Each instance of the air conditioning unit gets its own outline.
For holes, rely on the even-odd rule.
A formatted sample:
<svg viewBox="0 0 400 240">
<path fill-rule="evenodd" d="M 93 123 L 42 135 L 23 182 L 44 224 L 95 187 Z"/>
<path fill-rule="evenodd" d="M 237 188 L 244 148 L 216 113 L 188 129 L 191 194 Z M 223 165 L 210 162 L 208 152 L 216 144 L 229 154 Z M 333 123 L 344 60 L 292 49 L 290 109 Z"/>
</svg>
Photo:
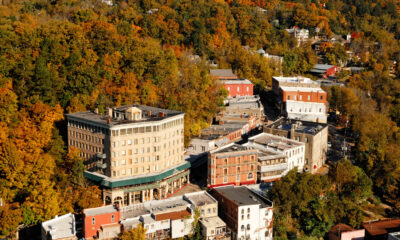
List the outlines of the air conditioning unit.
<svg viewBox="0 0 400 240">
<path fill-rule="evenodd" d="M 104 169 L 108 166 L 107 165 L 106 163 L 98 162 L 97 161 L 96 166 L 99 168 Z"/>
</svg>

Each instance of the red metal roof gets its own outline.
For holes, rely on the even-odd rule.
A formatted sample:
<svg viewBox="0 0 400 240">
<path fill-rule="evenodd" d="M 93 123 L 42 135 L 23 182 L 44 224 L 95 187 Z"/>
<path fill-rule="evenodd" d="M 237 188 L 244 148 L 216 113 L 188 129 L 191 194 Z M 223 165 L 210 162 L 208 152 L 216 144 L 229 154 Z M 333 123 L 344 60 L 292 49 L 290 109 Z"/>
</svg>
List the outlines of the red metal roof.
<svg viewBox="0 0 400 240">
<path fill-rule="evenodd" d="M 385 220 L 382 220 L 374 222 L 365 222 L 363 225 L 369 235 L 373 236 L 386 234 L 389 232 L 391 232 L 400 230 L 400 219 L 389 219 Z"/>
</svg>

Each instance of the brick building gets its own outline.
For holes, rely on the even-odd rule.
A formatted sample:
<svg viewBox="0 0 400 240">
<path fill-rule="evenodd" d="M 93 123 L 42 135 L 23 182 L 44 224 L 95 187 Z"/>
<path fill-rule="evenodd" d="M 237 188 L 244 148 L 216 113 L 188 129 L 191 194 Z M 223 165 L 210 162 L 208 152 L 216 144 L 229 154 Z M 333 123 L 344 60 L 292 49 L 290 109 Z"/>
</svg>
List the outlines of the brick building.
<svg viewBox="0 0 400 240">
<path fill-rule="evenodd" d="M 120 212 L 118 207 L 113 205 L 112 205 L 102 207 L 86 209 L 83 212 L 83 232 L 85 239 L 92 239 L 96 238 L 105 239 L 112 239 L 118 236 L 121 232 L 119 222 L 121 218 Z"/>
<path fill-rule="evenodd" d="M 277 102 L 282 114 L 286 115 L 288 118 L 309 121 L 326 123 L 327 119 L 326 113 L 327 111 L 327 96 L 325 91 L 321 89 L 319 83 L 315 82 L 308 78 L 300 77 L 273 77 L 272 86 L 272 90 L 278 97 Z"/>
<path fill-rule="evenodd" d="M 106 109 L 104 114 L 99 113 L 98 110 L 74 113 L 66 115 L 68 123 L 68 149 L 77 147 L 87 169 L 84 173 L 85 177 L 100 185 L 103 190 L 104 204 L 118 203 L 122 206 L 154 199 L 164 199 L 187 184 L 189 180 L 189 170 L 190 164 L 183 159 L 184 148 L 184 113 L 175 111 L 139 105 L 135 104 Z"/>
<path fill-rule="evenodd" d="M 257 152 L 254 148 L 242 146 L 237 144 L 230 144 L 228 145 L 209 152 L 208 169 L 208 187 L 214 188 L 212 187 L 227 185 L 234 185 L 253 184 L 257 182 Z"/>
<path fill-rule="evenodd" d="M 253 86 L 252 82 L 246 79 L 235 79 L 233 80 L 220 80 L 224 85 L 226 89 L 229 93 L 228 97 L 250 96 L 253 96 Z"/>
<path fill-rule="evenodd" d="M 232 69 L 211 69 L 210 72 L 211 76 L 212 76 L 221 82 L 229 93 L 229 97 L 248 96 L 253 96 L 253 86 L 252 82 L 246 79 L 239 79 L 232 71 Z"/>
</svg>

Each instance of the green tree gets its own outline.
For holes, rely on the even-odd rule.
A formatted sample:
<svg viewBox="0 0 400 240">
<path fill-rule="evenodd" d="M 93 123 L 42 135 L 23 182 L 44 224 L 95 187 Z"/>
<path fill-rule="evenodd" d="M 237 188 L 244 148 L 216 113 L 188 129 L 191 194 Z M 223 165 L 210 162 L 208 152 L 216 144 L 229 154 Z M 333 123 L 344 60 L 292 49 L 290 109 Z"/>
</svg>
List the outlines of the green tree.
<svg viewBox="0 0 400 240">
<path fill-rule="evenodd" d="M 133 230 L 123 232 L 121 236 L 118 238 L 121 240 L 145 240 L 146 238 L 146 233 L 147 229 L 143 228 L 143 226 L 140 222 L 140 224 L 138 224 L 136 228 L 132 229 Z"/>
</svg>

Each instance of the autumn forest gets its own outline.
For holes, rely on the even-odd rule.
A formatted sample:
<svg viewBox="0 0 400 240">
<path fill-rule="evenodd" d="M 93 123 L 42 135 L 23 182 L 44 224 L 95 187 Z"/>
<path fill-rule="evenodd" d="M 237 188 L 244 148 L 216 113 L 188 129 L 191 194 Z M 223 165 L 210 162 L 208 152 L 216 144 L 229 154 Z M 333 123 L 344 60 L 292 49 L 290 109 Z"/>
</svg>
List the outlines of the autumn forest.
<svg viewBox="0 0 400 240">
<path fill-rule="evenodd" d="M 351 131 L 356 139 L 355 154 L 357 167 L 349 167 L 345 161 L 335 166 L 349 171 L 337 171 L 322 179 L 311 179 L 318 177 L 290 175 L 279 187 L 290 191 L 294 182 L 314 182 L 314 191 L 303 189 L 307 197 L 296 203 L 286 200 L 294 196 L 275 189 L 272 194 L 277 205 L 286 206 L 277 216 L 281 215 L 282 227 L 277 232 L 284 240 L 292 230 L 317 236 L 325 232 L 309 232 L 300 221 L 300 215 L 309 214 L 311 220 L 316 212 L 301 212 L 302 207 L 313 205 L 324 209 L 326 204 L 345 203 L 356 217 L 349 220 L 346 210 L 335 216 L 335 212 L 319 213 L 330 223 L 341 221 L 358 227 L 362 219 L 359 210 L 353 203 L 370 195 L 375 195 L 391 206 L 394 214 L 400 213 L 400 80 L 400 68 L 396 66 L 393 72 L 393 60 L 400 62 L 400 23 L 396 3 L 390 0 L 297 0 L 292 2 L 271 0 L 117 0 L 110 6 L 98 0 L 3 0 L 0 9 L 0 194 L 3 205 L 0 209 L 0 236 L 7 236 L 21 224 L 33 225 L 68 212 L 78 212 L 85 208 L 102 205 L 100 188 L 89 185 L 83 177 L 84 165 L 77 152 L 67 152 L 64 114 L 97 108 L 103 113 L 106 107 L 136 103 L 181 111 L 185 112 L 185 143 L 210 124 L 227 94 L 209 75 L 210 62 L 217 64 L 219 68 L 232 68 L 236 74 L 252 81 L 259 95 L 268 90 L 272 76 L 305 74 L 319 61 L 309 43 L 300 44 L 283 29 L 295 26 L 309 29 L 311 36 L 327 37 L 357 32 L 359 37 L 346 49 L 340 45 L 329 46 L 324 50 L 329 63 L 336 64 L 346 59 L 347 49 L 359 54 L 359 58 L 353 60 L 355 65 L 365 67 L 366 71 L 358 74 L 342 76 L 347 86 L 327 88 L 330 107 L 341 112 L 349 121 Z M 270 54 L 283 56 L 283 66 L 276 66 L 248 49 L 256 50 L 261 48 Z M 338 190 L 328 203 L 315 200 L 333 182 Z M 357 183 L 352 191 L 349 178 Z M 273 20 L 278 20 L 279 24 L 272 24 Z"/>
</svg>

